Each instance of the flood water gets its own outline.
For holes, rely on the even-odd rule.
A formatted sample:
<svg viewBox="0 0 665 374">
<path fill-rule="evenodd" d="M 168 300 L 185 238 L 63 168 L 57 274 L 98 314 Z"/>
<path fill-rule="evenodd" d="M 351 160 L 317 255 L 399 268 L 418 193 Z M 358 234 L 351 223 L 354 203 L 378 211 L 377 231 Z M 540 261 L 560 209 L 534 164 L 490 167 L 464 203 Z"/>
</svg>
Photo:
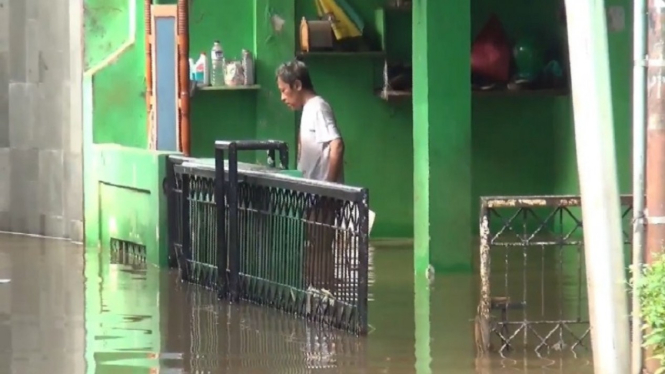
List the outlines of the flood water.
<svg viewBox="0 0 665 374">
<path fill-rule="evenodd" d="M 511 353 L 506 359 L 494 354 L 490 359 L 476 362 L 472 320 L 478 300 L 478 282 L 472 274 L 444 276 L 439 274 L 431 287 L 426 280 L 414 280 L 411 247 L 382 247 L 373 249 L 369 307 L 371 332 L 367 337 L 357 337 L 341 332 L 318 327 L 272 310 L 247 304 L 230 305 L 219 301 L 207 290 L 178 282 L 176 273 L 145 266 L 92 249 L 86 250 L 68 242 L 0 234 L 0 374 L 153 373 L 547 373 L 592 373 L 590 353 L 581 348 L 576 357 L 568 352 L 539 359 L 532 351 Z"/>
</svg>

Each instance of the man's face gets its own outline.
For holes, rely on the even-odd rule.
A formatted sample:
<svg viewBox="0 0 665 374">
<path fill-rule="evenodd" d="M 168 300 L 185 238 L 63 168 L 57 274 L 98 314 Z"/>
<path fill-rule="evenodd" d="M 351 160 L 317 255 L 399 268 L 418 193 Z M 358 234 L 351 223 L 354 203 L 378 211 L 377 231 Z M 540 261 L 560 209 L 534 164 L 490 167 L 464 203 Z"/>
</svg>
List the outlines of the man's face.
<svg viewBox="0 0 665 374">
<path fill-rule="evenodd" d="M 277 80 L 277 84 L 281 94 L 281 99 L 290 109 L 295 110 L 301 109 L 303 105 L 302 100 L 302 95 L 301 85 L 299 81 L 297 81 L 291 86 L 278 78 Z"/>
</svg>

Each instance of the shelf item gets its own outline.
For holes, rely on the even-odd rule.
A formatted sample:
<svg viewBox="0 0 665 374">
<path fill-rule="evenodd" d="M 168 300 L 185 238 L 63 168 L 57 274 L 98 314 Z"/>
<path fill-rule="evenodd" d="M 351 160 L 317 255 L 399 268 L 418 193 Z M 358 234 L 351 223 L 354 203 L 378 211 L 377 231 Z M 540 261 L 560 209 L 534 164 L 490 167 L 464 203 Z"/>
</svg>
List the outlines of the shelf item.
<svg viewBox="0 0 665 374">
<path fill-rule="evenodd" d="M 300 51 L 307 52 L 314 50 L 327 49 L 333 49 L 334 37 L 331 20 L 308 20 L 303 16 L 300 26 Z"/>
</svg>

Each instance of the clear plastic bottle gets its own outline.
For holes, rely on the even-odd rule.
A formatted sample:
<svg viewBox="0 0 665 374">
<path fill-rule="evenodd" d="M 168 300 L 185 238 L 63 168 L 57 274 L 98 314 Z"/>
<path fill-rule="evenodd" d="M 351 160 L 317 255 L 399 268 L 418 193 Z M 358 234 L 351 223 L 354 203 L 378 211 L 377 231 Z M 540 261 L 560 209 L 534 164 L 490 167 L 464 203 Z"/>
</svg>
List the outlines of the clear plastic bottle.
<svg viewBox="0 0 665 374">
<path fill-rule="evenodd" d="M 196 62 L 194 66 L 195 76 L 195 80 L 205 86 L 210 85 L 210 75 L 209 68 L 207 62 L 207 57 L 205 52 L 201 52 L 199 58 Z"/>
<path fill-rule="evenodd" d="M 220 41 L 215 41 L 212 48 L 211 53 L 211 86 L 223 86 L 224 82 L 225 60 L 223 50 Z"/>
</svg>

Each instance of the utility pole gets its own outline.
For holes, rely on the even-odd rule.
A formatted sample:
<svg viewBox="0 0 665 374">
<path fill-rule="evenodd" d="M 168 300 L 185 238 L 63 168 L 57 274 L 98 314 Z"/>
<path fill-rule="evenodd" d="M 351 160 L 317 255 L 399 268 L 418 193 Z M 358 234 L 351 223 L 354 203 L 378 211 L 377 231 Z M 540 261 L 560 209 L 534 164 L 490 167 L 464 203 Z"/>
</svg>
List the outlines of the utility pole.
<svg viewBox="0 0 665 374">
<path fill-rule="evenodd" d="M 644 263 L 644 256 L 646 241 L 646 228 L 645 219 L 646 201 L 645 196 L 646 152 L 646 71 L 645 60 L 647 52 L 646 41 L 646 0 L 634 0 L 633 7 L 633 63 L 632 116 L 633 138 L 633 207 L 632 266 L 633 270 L 632 307 L 631 325 L 632 329 L 631 350 L 631 374 L 642 374 L 644 365 L 641 307 L 639 291 L 639 284 L 641 277 L 641 270 Z"/>
<path fill-rule="evenodd" d="M 646 215 L 647 226 L 645 259 L 648 264 L 653 262 L 655 255 L 662 252 L 665 239 L 665 28 L 665 2 L 661 0 L 648 0 L 648 25 L 647 48 L 648 52 L 647 69 L 647 146 L 646 157 L 647 161 L 646 180 Z M 647 350 L 645 357 L 645 367 L 648 373 L 654 373 L 659 367 L 657 360 L 650 359 L 650 352 Z"/>
<path fill-rule="evenodd" d="M 627 300 L 625 289 L 625 265 L 623 255 L 622 228 L 618 188 L 611 94 L 605 1 L 593 0 L 565 0 L 573 95 L 576 149 L 584 224 L 584 238 L 588 296 L 594 366 L 594 373 L 611 374 L 625 374 L 630 372 L 630 357 Z"/>
</svg>

